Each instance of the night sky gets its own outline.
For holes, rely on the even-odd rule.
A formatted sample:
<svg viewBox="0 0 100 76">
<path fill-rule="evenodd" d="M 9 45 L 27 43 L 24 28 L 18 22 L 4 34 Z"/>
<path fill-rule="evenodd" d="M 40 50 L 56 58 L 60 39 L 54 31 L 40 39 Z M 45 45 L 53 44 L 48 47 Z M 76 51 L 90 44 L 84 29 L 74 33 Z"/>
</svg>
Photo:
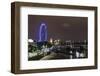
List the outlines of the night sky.
<svg viewBox="0 0 100 76">
<path fill-rule="evenodd" d="M 48 40 L 51 38 L 55 39 L 53 40 L 57 39 L 64 40 L 69 40 L 80 41 L 87 40 L 88 26 L 88 18 L 86 17 L 78 17 L 62 16 L 49 16 L 45 15 L 47 16 L 41 15 L 28 15 L 28 38 L 30 39 L 37 40 L 38 37 L 39 27 L 42 22 L 46 24 L 47 26 L 47 36 Z"/>
</svg>

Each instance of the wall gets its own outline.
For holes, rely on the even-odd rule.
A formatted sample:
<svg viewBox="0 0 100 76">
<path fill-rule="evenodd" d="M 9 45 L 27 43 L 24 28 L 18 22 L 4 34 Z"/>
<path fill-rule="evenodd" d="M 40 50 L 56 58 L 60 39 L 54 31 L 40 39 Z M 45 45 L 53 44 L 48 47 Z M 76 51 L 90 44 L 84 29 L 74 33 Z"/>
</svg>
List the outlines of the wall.
<svg viewBox="0 0 100 76">
<path fill-rule="evenodd" d="M 11 2 L 16 1 L 36 2 L 45 3 L 51 3 L 56 4 L 54 3 L 61 4 L 67 4 L 71 5 L 69 4 L 76 5 L 81 5 L 94 6 L 98 6 L 99 11 L 98 16 L 98 33 L 100 33 L 100 22 L 99 23 L 100 19 L 100 8 L 99 3 L 100 5 L 100 0 L 0 0 L 0 76 L 16 76 L 18 75 L 15 75 L 11 73 L 10 72 L 10 68 L 11 52 L 11 39 L 10 41 L 11 35 L 11 17 L 10 13 L 11 13 L 10 7 L 11 9 L 10 4 Z M 76 71 L 58 72 L 46 73 L 30 74 L 23 74 L 17 76 L 23 76 L 23 75 L 26 76 L 56 76 L 54 75 L 59 76 L 86 76 L 84 75 L 91 76 L 99 76 L 100 72 L 99 69 L 100 71 L 100 60 L 98 62 L 99 66 L 98 64 L 99 67 L 98 70 L 86 70 Z M 100 34 L 98 36 L 98 48 L 100 45 Z M 99 52 L 98 53 L 100 54 L 99 47 L 98 50 Z M 99 56 L 100 59 L 100 55 Z"/>
</svg>

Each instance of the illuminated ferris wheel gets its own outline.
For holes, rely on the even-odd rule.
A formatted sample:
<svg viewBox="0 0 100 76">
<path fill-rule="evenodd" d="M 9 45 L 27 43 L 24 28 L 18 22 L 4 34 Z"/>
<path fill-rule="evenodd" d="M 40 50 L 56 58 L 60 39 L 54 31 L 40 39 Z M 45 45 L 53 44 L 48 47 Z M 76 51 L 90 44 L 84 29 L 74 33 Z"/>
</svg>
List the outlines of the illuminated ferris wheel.
<svg viewBox="0 0 100 76">
<path fill-rule="evenodd" d="M 47 41 L 47 27 L 45 23 L 41 23 L 39 29 L 39 42 Z"/>
</svg>

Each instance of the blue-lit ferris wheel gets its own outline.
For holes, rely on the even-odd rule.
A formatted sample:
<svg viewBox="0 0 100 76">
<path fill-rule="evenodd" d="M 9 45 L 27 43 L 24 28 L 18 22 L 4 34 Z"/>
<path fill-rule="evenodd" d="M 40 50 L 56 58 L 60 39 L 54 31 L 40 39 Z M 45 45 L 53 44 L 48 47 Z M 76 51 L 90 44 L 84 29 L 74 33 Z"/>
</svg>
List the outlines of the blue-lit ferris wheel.
<svg viewBox="0 0 100 76">
<path fill-rule="evenodd" d="M 40 42 L 47 41 L 47 27 L 45 23 L 41 23 L 39 29 L 39 40 L 38 41 Z"/>
</svg>

